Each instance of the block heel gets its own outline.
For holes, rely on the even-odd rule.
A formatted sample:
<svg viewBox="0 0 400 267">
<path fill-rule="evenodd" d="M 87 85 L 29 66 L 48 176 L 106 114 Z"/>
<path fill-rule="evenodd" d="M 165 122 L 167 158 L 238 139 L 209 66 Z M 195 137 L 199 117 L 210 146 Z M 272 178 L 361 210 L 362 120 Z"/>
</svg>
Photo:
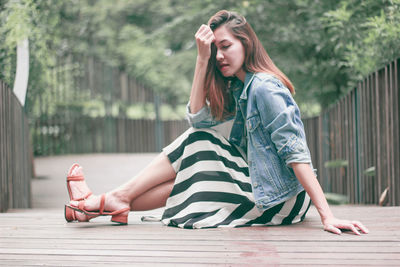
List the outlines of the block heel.
<svg viewBox="0 0 400 267">
<path fill-rule="evenodd" d="M 68 222 L 71 222 L 76 220 L 75 213 L 75 211 L 69 207 L 67 206 L 65 206 L 64 209 L 65 220 Z"/>
<path fill-rule="evenodd" d="M 118 223 L 122 225 L 127 225 L 128 223 L 128 213 L 124 214 L 113 215 L 111 219 L 112 222 Z"/>
</svg>

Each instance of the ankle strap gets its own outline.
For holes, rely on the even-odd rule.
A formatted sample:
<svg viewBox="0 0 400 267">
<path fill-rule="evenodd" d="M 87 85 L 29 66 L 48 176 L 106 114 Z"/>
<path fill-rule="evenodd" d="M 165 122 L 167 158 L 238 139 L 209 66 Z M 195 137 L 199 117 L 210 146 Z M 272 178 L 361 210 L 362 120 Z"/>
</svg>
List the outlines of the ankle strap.
<svg viewBox="0 0 400 267">
<path fill-rule="evenodd" d="M 82 181 L 84 180 L 84 176 L 80 175 L 81 176 L 67 176 L 67 181 Z"/>
<path fill-rule="evenodd" d="M 100 208 L 99 213 L 102 214 L 104 213 L 105 199 L 105 194 L 103 194 L 101 195 Z"/>
<path fill-rule="evenodd" d="M 84 200 L 88 198 L 92 195 L 92 192 L 88 192 L 86 195 L 80 198 L 72 199 L 70 200 L 76 201 L 80 201 Z"/>
</svg>

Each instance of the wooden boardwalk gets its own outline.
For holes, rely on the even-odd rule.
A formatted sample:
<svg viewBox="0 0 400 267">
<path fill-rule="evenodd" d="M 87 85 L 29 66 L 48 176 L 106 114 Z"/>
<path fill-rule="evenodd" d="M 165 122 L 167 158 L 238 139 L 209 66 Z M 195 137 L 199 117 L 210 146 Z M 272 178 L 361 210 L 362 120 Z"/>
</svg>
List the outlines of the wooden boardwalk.
<svg viewBox="0 0 400 267">
<path fill-rule="evenodd" d="M 260 227 L 229 229 L 188 230 L 163 226 L 158 223 L 142 223 L 139 218 L 145 213 L 132 213 L 129 218 L 130 222 L 129 226 L 115 226 L 110 224 L 106 218 L 100 218 L 88 223 L 65 223 L 61 209 L 53 210 L 15 210 L 5 214 L 0 214 L 0 266 L 27 265 L 74 266 L 121 265 L 137 266 L 148 265 L 180 265 L 191 266 L 195 265 L 256 266 L 314 265 L 389 266 L 400 266 L 400 259 L 399 208 L 359 207 L 346 206 L 334 208 L 335 213 L 348 217 L 361 218 L 371 231 L 368 235 L 358 236 L 348 233 L 338 236 L 322 231 L 318 216 L 313 208 L 305 222 L 297 225 L 281 227 Z M 152 214 L 161 212 L 153 210 Z"/>
<path fill-rule="evenodd" d="M 64 186 L 64 177 L 49 177 L 41 167 L 46 166 L 58 166 L 65 169 L 60 162 L 69 163 L 65 158 L 43 159 L 37 166 L 38 174 L 47 177 L 35 181 L 33 196 L 47 199 L 42 202 L 36 200 L 36 208 L 29 210 L 12 210 L 7 213 L 0 214 L 0 266 L 35 266 L 39 265 L 52 266 L 157 266 L 161 265 L 204 266 L 300 266 L 326 266 L 400 266 L 400 207 L 354 206 L 331 206 L 337 217 L 360 220 L 370 229 L 370 234 L 357 236 L 347 232 L 339 236 L 322 231 L 317 211 L 312 207 L 304 222 L 296 225 L 273 227 L 229 228 L 198 230 L 187 230 L 163 226 L 158 222 L 141 222 L 141 217 L 145 215 L 159 216 L 162 212 L 161 208 L 153 211 L 130 213 L 128 226 L 117 226 L 110 223 L 108 218 L 97 218 L 88 223 L 66 223 L 63 217 L 63 208 L 59 203 L 65 200 L 66 192 L 61 195 L 57 193 L 59 183 Z M 89 181 L 90 165 L 88 161 L 85 171 Z M 116 157 L 121 165 L 125 163 L 122 158 Z M 101 164 L 103 158 L 97 157 L 96 162 Z M 109 162 L 109 166 L 115 166 L 119 163 Z M 50 203 L 56 203 L 57 207 L 52 207 Z M 53 198 L 55 202 L 47 202 Z M 50 196 L 43 195 L 46 191 Z M 123 171 L 124 167 L 116 170 Z M 57 172 L 59 168 L 53 167 Z"/>
</svg>

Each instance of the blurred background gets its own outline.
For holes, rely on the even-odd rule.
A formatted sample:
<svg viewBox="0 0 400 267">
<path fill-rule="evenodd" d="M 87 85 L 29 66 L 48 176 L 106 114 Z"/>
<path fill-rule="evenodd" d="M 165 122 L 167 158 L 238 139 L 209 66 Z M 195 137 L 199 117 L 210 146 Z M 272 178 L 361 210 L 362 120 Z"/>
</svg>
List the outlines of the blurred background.
<svg viewBox="0 0 400 267">
<path fill-rule="evenodd" d="M 79 133 L 83 139 L 86 134 L 99 141 L 90 144 L 94 151 L 113 151 L 117 143 L 104 144 L 103 137 L 90 135 L 90 131 L 101 126 L 110 134 L 115 127 L 140 127 L 121 123 L 122 119 L 158 119 L 163 121 L 184 119 L 185 107 L 190 91 L 196 56 L 195 33 L 200 25 L 207 22 L 210 16 L 222 9 L 237 11 L 245 16 L 256 32 L 272 58 L 294 83 L 297 92 L 295 96 L 304 117 L 317 115 L 354 87 L 358 80 L 399 56 L 400 52 L 400 0 L 315 0 L 267 1 L 263 0 L 243 1 L 228 0 L 210 1 L 186 0 L 112 0 L 0 0 L 0 79 L 11 86 L 14 82 L 16 66 L 16 45 L 24 38 L 29 38 L 30 66 L 29 81 L 25 108 L 29 117 L 35 155 L 45 155 L 79 151 L 89 142 L 76 143 L 78 148 L 67 147 L 68 141 Z M 166 136 L 158 136 L 163 139 L 148 150 L 153 151 L 159 150 L 165 140 L 176 134 L 168 124 Z M 147 150 L 138 146 L 137 151 Z"/>
<path fill-rule="evenodd" d="M 352 91 L 364 78 L 389 64 L 400 56 L 400 0 L 217 0 L 59 0 L 0 0 L 0 80 L 5 88 L 14 85 L 17 63 L 17 46 L 23 40 L 29 40 L 29 77 L 25 104 L 21 108 L 26 117 L 12 133 L 2 129 L 3 146 L 19 133 L 31 151 L 22 155 L 28 163 L 33 157 L 81 153 L 138 152 L 157 152 L 186 129 L 185 108 L 189 96 L 197 51 L 194 36 L 196 30 L 220 9 L 235 10 L 246 17 L 277 66 L 292 80 L 297 92 L 295 98 L 305 119 L 321 116 Z M 306 122 L 308 136 L 325 144 L 327 149 L 320 150 L 318 145 L 311 145 L 317 166 L 335 169 L 333 176 L 341 177 L 340 192 L 357 191 L 352 201 L 362 201 L 362 177 L 373 177 L 378 169 L 397 161 L 398 153 L 388 155 L 387 165 L 379 165 L 376 158 L 382 156 L 377 151 L 386 147 L 397 150 L 398 143 L 398 118 L 376 113 L 384 107 L 393 105 L 382 102 L 371 113 L 361 110 L 355 115 L 351 112 L 360 106 L 360 101 L 371 103 L 356 96 L 351 99 L 355 104 L 336 108 L 335 115 L 325 115 L 318 123 Z M 371 114 L 378 114 L 376 124 L 394 128 L 388 136 L 397 142 L 373 143 L 376 134 L 366 135 L 363 140 L 357 138 L 361 132 L 376 125 L 360 124 L 364 119 L 366 123 Z M 356 141 L 340 141 L 334 135 L 346 136 L 343 132 L 335 133 L 322 131 L 326 128 L 334 130 L 354 124 L 355 128 L 346 132 Z M 20 120 L 19 110 L 11 114 L 4 103 L 1 115 L 11 121 Z M 382 182 L 372 198 L 366 202 L 375 203 L 389 182 Z M 11 152 L 2 152 L 3 172 L 13 159 L 8 156 Z M 354 174 L 360 181 L 354 186 L 344 179 Z M 353 160 L 348 153 L 356 155 L 371 155 L 370 159 Z M 398 94 L 388 94 L 386 99 L 398 99 Z M 337 112 L 345 109 L 350 112 L 340 117 Z M 398 114 L 398 100 L 393 110 L 391 114 Z M 391 202 L 400 204 L 400 198 L 396 197 Z M 375 99 L 375 93 L 370 93 L 369 99 Z M 397 171 L 388 171 L 393 178 Z M 9 151 L 25 150 L 17 147 Z"/>
</svg>

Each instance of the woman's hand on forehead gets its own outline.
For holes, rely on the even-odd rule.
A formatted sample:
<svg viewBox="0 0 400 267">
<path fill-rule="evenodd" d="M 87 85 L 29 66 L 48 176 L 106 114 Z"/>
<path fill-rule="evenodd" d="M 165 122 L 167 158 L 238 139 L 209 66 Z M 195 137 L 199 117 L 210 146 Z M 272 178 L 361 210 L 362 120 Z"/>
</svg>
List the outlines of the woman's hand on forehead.
<svg viewBox="0 0 400 267">
<path fill-rule="evenodd" d="M 204 24 L 202 25 L 201 25 L 197 32 L 196 31 L 195 37 L 198 50 L 198 57 L 203 60 L 207 60 L 210 58 L 211 54 L 211 44 L 215 41 L 215 37 L 213 32 L 209 26 Z"/>
</svg>

